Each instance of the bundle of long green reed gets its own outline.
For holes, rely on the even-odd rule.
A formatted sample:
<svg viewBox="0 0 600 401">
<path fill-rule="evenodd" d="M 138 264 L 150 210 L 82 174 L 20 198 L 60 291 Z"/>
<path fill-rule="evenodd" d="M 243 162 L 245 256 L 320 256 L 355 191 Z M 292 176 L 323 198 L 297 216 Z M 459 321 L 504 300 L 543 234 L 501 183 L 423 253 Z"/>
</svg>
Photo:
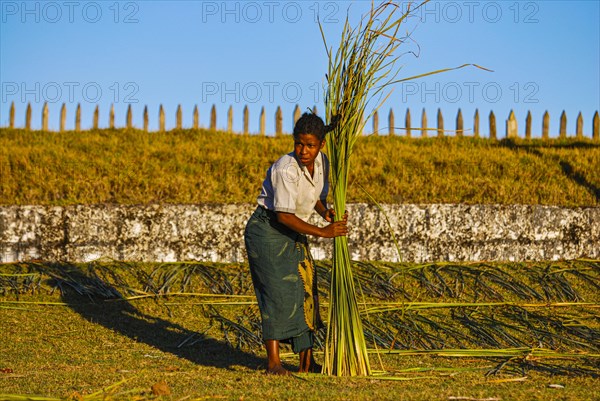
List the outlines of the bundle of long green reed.
<svg viewBox="0 0 600 401">
<path fill-rule="evenodd" d="M 395 79 L 399 71 L 397 62 L 401 55 L 396 52 L 406 38 L 399 37 L 400 27 L 427 0 L 413 7 L 387 1 L 377 6 L 372 2 L 370 11 L 363 16 L 357 27 L 351 27 L 347 16 L 342 32 L 339 46 L 335 54 L 327 45 L 322 27 L 320 26 L 328 57 L 327 87 L 325 101 L 326 117 L 329 122 L 337 121 L 336 127 L 327 137 L 327 148 L 331 169 L 331 178 L 334 207 L 338 219 L 344 215 L 346 208 L 346 194 L 349 175 L 350 159 L 356 140 L 361 136 L 365 123 L 390 94 L 389 87 L 395 83 L 450 70 L 439 70 L 404 79 Z M 347 241 L 347 237 L 337 237 L 334 241 L 334 252 L 328 325 L 325 349 L 324 373 L 340 376 L 369 375 L 371 371 L 357 302 Z M 373 106 L 369 115 L 365 116 L 367 106 Z"/>
<path fill-rule="evenodd" d="M 327 149 L 331 167 L 331 178 L 334 206 L 338 220 L 345 212 L 350 158 L 354 144 L 363 131 L 366 106 L 373 97 L 381 93 L 395 76 L 394 64 L 398 57 L 395 52 L 402 41 L 396 37 L 401 23 L 409 14 L 401 12 L 396 4 L 389 2 L 376 7 L 372 4 L 370 12 L 365 15 L 357 27 L 352 28 L 347 17 L 344 25 L 338 50 L 334 56 L 328 47 L 329 63 L 325 104 L 328 121 L 337 120 L 337 126 L 327 137 Z M 325 349 L 324 373 L 340 376 L 370 375 L 371 371 L 355 290 L 348 246 L 347 237 L 336 237 L 334 241 L 334 252 L 328 324 Z"/>
</svg>

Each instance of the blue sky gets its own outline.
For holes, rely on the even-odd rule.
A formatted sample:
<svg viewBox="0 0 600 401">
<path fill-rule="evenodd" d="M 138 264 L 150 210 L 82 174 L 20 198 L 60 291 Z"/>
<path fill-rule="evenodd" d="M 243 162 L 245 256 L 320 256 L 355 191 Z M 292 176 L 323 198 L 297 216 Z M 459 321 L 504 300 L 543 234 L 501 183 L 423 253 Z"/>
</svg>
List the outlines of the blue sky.
<svg viewBox="0 0 600 401">
<path fill-rule="evenodd" d="M 257 132 L 260 108 L 266 108 L 268 133 L 273 133 L 275 109 L 281 105 L 286 132 L 292 129 L 292 112 L 297 103 L 303 109 L 314 106 L 323 111 L 323 84 L 328 62 L 315 16 L 319 13 L 329 44 L 335 47 L 347 12 L 354 23 L 371 4 L 367 1 L 0 1 L 0 126 L 7 126 L 10 103 L 15 102 L 17 127 L 23 125 L 27 102 L 33 107 L 33 127 L 39 129 L 42 106 L 48 101 L 50 112 L 50 129 L 58 129 L 60 106 L 67 103 L 67 128 L 73 127 L 75 105 L 81 103 L 84 128 L 91 126 L 93 108 L 100 106 L 100 126 L 107 126 L 110 103 L 115 105 L 117 125 L 124 125 L 127 106 L 132 105 L 135 125 L 141 128 L 143 107 L 148 105 L 151 129 L 158 128 L 158 105 L 164 105 L 168 128 L 174 127 L 176 106 L 181 103 L 185 126 L 191 126 L 193 106 L 199 106 L 201 126 L 208 126 L 211 105 L 217 105 L 219 127 L 225 128 L 227 108 L 234 107 L 234 130 L 241 130 L 242 109 L 247 105 L 250 111 L 250 131 Z M 405 25 L 414 41 L 402 49 L 418 52 L 419 56 L 403 55 L 399 78 L 473 62 L 494 70 L 490 72 L 468 68 L 394 86 L 394 93 L 380 111 L 384 117 L 393 107 L 397 126 L 401 128 L 407 107 L 411 109 L 413 125 L 418 127 L 422 108 L 427 111 L 430 127 L 434 126 L 438 107 L 444 114 L 447 128 L 452 129 L 458 108 L 462 109 L 466 128 L 471 128 L 474 111 L 479 108 L 483 135 L 487 135 L 487 117 L 492 110 L 497 117 L 499 134 L 504 136 L 504 121 L 514 109 L 522 132 L 527 111 L 532 111 L 534 136 L 540 134 L 542 113 L 547 109 L 551 116 L 551 136 L 557 135 L 560 112 L 567 111 L 569 132 L 574 132 L 576 115 L 582 111 L 586 136 L 590 133 L 592 115 L 600 106 L 600 1 L 581 1 L 432 1 Z M 380 130 L 388 125 L 381 120 Z"/>
</svg>

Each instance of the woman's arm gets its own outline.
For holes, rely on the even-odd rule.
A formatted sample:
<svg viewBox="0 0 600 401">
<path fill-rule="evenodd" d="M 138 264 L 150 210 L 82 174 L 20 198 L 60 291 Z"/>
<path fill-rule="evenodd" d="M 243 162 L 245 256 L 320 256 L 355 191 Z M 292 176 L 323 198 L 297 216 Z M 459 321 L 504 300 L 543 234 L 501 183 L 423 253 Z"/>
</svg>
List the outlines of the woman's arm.
<svg viewBox="0 0 600 401">
<path fill-rule="evenodd" d="M 337 222 L 332 223 L 325 227 L 321 227 L 315 226 L 304 221 L 292 213 L 277 212 L 277 217 L 279 222 L 285 225 L 289 228 L 299 233 L 304 234 L 312 235 L 320 237 L 330 238 L 347 235 L 348 231 L 347 226 L 347 217 Z"/>
<path fill-rule="evenodd" d="M 318 200 L 314 208 L 315 211 L 324 219 L 329 222 L 333 222 L 333 213 L 334 215 L 333 209 L 327 209 L 326 207 L 321 200 Z"/>
<path fill-rule="evenodd" d="M 314 209 L 327 221 L 331 223 L 334 221 L 335 214 L 335 210 L 332 208 L 326 208 L 324 204 L 319 199 L 316 204 Z M 346 211 L 343 218 L 345 220 L 347 220 L 347 211 Z"/>
</svg>

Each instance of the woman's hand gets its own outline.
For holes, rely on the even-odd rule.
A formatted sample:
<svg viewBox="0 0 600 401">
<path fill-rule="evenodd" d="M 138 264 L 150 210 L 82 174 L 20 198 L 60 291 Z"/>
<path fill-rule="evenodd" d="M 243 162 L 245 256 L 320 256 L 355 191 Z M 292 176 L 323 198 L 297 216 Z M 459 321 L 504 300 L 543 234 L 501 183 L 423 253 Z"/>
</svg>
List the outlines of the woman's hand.
<svg viewBox="0 0 600 401">
<path fill-rule="evenodd" d="M 331 223 L 334 221 L 335 214 L 335 210 L 332 208 L 326 210 L 325 211 L 322 215 L 323 218 L 327 221 Z M 347 220 L 347 215 L 348 215 L 347 211 L 346 211 L 343 218 L 345 220 Z"/>
<path fill-rule="evenodd" d="M 330 238 L 347 235 L 348 231 L 347 222 L 347 213 L 345 213 L 342 220 L 332 223 L 325 227 L 321 227 L 305 222 L 292 213 L 280 212 L 276 212 L 278 221 L 282 224 L 295 231 L 302 234 L 306 234 L 321 237 Z"/>
<path fill-rule="evenodd" d="M 334 221 L 335 211 L 333 208 L 332 208 L 325 210 L 325 211 L 322 215 L 323 218 L 330 223 Z"/>
<path fill-rule="evenodd" d="M 322 237 L 328 238 L 332 238 L 340 236 L 344 236 L 348 234 L 347 219 L 347 211 L 342 220 L 332 223 L 322 229 Z M 325 214 L 331 219 L 327 221 L 332 221 L 335 213 L 332 209 L 328 209 Z M 330 211 L 331 215 L 327 215 Z"/>
</svg>

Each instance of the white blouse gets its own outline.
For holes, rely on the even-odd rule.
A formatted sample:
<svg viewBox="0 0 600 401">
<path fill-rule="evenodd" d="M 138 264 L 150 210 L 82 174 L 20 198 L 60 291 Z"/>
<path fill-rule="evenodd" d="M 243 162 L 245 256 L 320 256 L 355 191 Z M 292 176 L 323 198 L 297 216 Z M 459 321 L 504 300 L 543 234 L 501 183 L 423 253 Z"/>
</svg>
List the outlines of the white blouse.
<svg viewBox="0 0 600 401">
<path fill-rule="evenodd" d="M 295 156 L 293 151 L 277 160 L 268 170 L 257 200 L 258 204 L 272 211 L 292 213 L 304 221 L 308 221 L 319 198 L 325 206 L 329 187 L 328 180 L 329 166 L 327 157 L 320 151 L 315 160 L 312 178 L 307 167 L 302 165 Z"/>
</svg>

